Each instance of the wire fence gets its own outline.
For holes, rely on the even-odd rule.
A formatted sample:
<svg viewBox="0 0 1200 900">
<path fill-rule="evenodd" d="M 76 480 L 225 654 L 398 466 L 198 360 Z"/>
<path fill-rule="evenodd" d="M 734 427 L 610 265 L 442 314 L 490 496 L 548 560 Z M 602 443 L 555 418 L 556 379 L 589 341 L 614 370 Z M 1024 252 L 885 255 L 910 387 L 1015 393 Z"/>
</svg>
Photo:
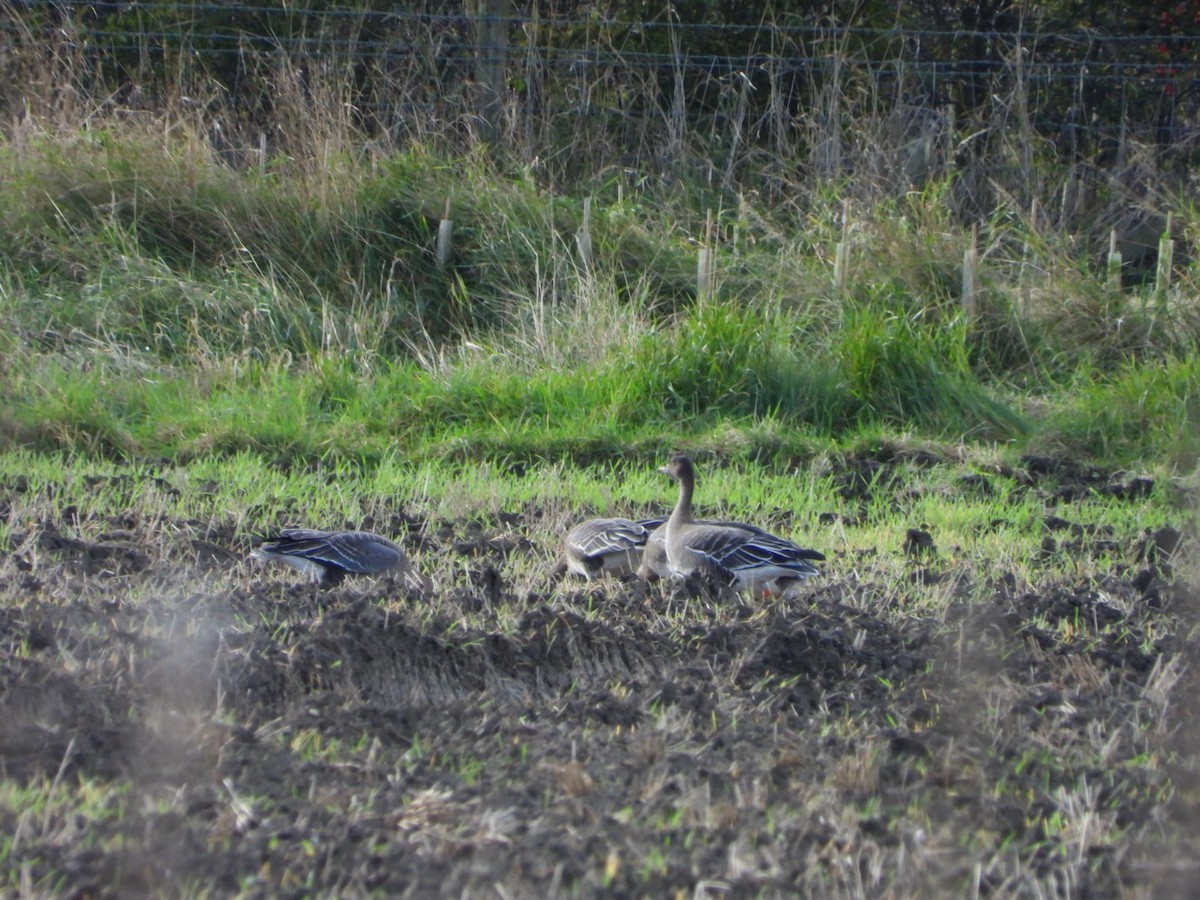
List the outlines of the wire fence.
<svg viewBox="0 0 1200 900">
<path fill-rule="evenodd" d="M 1092 31 L 1019 31 L 832 27 L 802 22 L 687 23 L 666 15 L 653 21 L 625 21 L 597 16 L 480 16 L 463 12 L 287 7 L 255 3 L 49 4 L 3 0 L 0 45 L 9 95 L 22 91 L 20 63 L 39 53 L 74 54 L 86 68 L 86 82 L 115 97 L 151 95 L 165 72 L 203 76 L 251 119 L 271 105 L 271 74 L 285 60 L 308 86 L 321 66 L 349 75 L 352 104 L 366 127 L 395 134 L 446 127 L 526 146 L 528 154 L 559 158 L 606 145 L 643 158 L 678 151 L 692 140 L 715 162 L 761 147 L 783 156 L 804 152 L 836 169 L 866 122 L 885 146 L 946 156 L 983 143 L 997 130 L 1020 128 L 1069 157 L 1093 157 L 1135 140 L 1190 160 L 1200 142 L 1200 42 L 1189 33 L 1105 34 Z"/>
</svg>

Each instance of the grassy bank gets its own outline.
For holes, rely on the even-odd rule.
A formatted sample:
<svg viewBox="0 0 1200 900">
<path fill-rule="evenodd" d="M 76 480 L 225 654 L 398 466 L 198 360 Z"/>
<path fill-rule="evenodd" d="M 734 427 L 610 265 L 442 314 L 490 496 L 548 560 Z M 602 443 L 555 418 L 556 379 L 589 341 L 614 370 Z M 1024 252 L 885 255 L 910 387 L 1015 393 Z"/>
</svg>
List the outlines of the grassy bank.
<svg viewBox="0 0 1200 900">
<path fill-rule="evenodd" d="M 550 186 L 533 169 L 496 164 L 484 150 L 455 155 L 370 141 L 336 118 L 277 158 L 234 168 L 214 149 L 204 120 L 169 106 L 158 113 L 97 121 L 24 120 L 0 147 L 0 312 L 8 326 L 0 338 L 0 421 L 5 445 L 136 458 L 187 458 L 249 450 L 276 458 L 380 460 L 393 451 L 417 458 L 498 460 L 657 458 L 673 445 L 761 458 L 801 456 L 890 434 L 1094 457 L 1116 465 L 1146 461 L 1191 471 L 1200 444 L 1196 347 L 1200 318 L 1192 256 L 1196 218 L 1189 202 L 1169 199 L 1178 247 L 1170 284 L 1159 289 L 1135 267 L 1117 287 L 1090 241 L 1000 196 L 988 220 L 970 228 L 961 213 L 955 176 L 848 205 L 840 198 L 861 186 L 829 183 L 783 202 L 618 172 Z M 449 209 L 453 234 L 444 266 L 436 257 L 440 221 Z M 979 264 L 965 297 L 964 255 L 974 239 Z M 1054 159 L 1045 159 L 1039 183 L 1055 187 Z M 711 279 L 698 285 L 700 251 L 711 260 Z M 839 244 L 846 264 L 835 276 Z"/>
</svg>

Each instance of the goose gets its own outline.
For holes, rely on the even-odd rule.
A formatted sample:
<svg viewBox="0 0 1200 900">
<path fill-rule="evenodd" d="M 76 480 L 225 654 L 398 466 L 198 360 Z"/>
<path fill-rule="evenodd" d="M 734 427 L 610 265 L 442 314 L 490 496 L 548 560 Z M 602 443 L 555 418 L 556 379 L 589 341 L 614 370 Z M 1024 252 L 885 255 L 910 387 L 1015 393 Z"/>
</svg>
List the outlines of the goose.
<svg viewBox="0 0 1200 900">
<path fill-rule="evenodd" d="M 425 592 L 432 590 L 432 581 L 413 567 L 404 550 L 392 541 L 374 533 L 363 531 L 325 531 L 288 527 L 265 541 L 250 554 L 250 559 L 282 562 L 309 576 L 313 582 L 326 586 L 336 585 L 347 575 L 379 575 L 392 570 L 402 576 L 406 586 Z"/>
<path fill-rule="evenodd" d="M 667 559 L 666 540 L 666 529 L 658 526 L 649 536 L 643 549 L 641 563 L 636 574 L 645 581 L 654 581 L 670 577 L 672 573 Z M 769 536 L 769 534 L 756 526 L 722 520 L 706 520 L 697 520 L 698 523 L 724 526 L 735 525 Z M 815 558 L 824 558 L 815 551 L 811 551 Z"/>
<path fill-rule="evenodd" d="M 553 570 L 553 576 L 557 578 L 569 571 L 590 580 L 606 573 L 621 577 L 634 573 L 641 562 L 643 548 L 650 536 L 666 519 L 660 517 L 637 521 L 625 518 L 594 518 L 583 521 L 571 528 L 564 538 L 562 552 Z"/>
<path fill-rule="evenodd" d="M 711 572 L 739 591 L 775 594 L 789 582 L 806 579 L 820 573 L 810 562 L 826 559 L 820 552 L 803 548 L 786 539 L 745 523 L 696 520 L 691 509 L 695 483 L 695 470 L 692 461 L 686 455 L 678 455 L 660 470 L 679 481 L 679 495 L 677 503 L 663 528 L 667 568 L 672 576 L 683 577 L 697 571 Z"/>
</svg>

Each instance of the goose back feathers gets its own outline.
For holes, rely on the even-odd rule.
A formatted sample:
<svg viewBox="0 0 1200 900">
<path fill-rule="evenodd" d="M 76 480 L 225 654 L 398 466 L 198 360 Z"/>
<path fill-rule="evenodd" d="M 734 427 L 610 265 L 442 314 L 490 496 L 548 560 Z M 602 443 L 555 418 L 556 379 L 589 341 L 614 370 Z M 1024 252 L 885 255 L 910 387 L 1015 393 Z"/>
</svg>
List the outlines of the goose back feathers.
<svg viewBox="0 0 1200 900">
<path fill-rule="evenodd" d="M 414 569 L 403 549 L 390 540 L 374 533 L 362 531 L 323 531 L 290 527 L 264 542 L 250 554 L 252 559 L 282 562 L 305 574 L 315 582 L 326 585 L 337 584 L 347 575 L 378 575 L 391 571 L 402 576 L 407 586 L 427 591 L 433 586 L 428 578 Z"/>
<path fill-rule="evenodd" d="M 590 580 L 607 573 L 620 577 L 634 573 L 642 562 L 643 549 L 649 537 L 665 520 L 661 518 L 634 520 L 623 518 L 594 518 L 578 523 L 565 536 L 561 555 L 553 573 L 559 577 L 569 571 Z"/>
</svg>

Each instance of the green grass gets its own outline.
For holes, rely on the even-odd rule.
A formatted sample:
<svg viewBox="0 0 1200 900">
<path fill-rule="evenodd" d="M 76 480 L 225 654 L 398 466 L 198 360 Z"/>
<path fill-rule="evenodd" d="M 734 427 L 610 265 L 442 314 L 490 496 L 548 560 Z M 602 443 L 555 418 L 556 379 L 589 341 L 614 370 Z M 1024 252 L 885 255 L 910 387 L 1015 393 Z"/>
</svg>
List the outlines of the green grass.
<svg viewBox="0 0 1200 900">
<path fill-rule="evenodd" d="M 70 504 L 82 538 L 91 539 L 109 529 L 113 510 L 131 510 L 145 539 L 156 543 L 175 539 L 156 532 L 176 521 L 216 523 L 236 552 L 248 552 L 253 537 L 288 524 L 349 529 L 366 525 L 400 538 L 409 526 L 396 523 L 396 514 L 412 517 L 431 531 L 448 522 L 476 521 L 486 529 L 532 538 L 531 555 L 513 554 L 506 566 L 515 586 L 535 590 L 556 554 L 558 537 L 572 522 L 591 515 L 653 515 L 668 511 L 675 501 L 675 484 L 657 469 L 666 457 L 578 467 L 560 462 L 537 462 L 516 468 L 504 463 L 415 460 L 396 452 L 369 466 L 340 459 L 314 467 L 276 466 L 255 452 L 211 456 L 182 465 L 162 461 L 129 465 L 23 451 L 0 454 L 0 483 L 23 487 L 12 495 L 12 522 L 0 537 L 20 536 L 18 523 L 36 507 L 58 513 Z M 1044 518 L 1053 511 L 1039 493 L 1021 488 L 1010 476 L 998 475 L 988 456 L 972 454 L 967 466 L 927 469 L 915 463 L 894 464 L 865 498 L 845 491 L 846 461 L 840 452 L 825 450 L 798 466 L 768 466 L 711 452 L 698 455 L 697 509 L 706 516 L 756 522 L 834 557 L 851 560 L 860 580 L 878 582 L 883 598 L 894 596 L 909 567 L 902 551 L 907 527 L 924 527 L 934 536 L 937 563 L 970 576 L 985 593 L 996 569 L 1036 570 L 1029 578 L 1089 578 L 1111 561 L 1074 552 L 1040 554 Z M 1167 486 L 1160 482 L 1151 496 L 1136 504 L 1097 494 L 1083 504 L 1071 522 L 1126 547 L 1163 523 Z M 442 586 L 462 578 L 461 560 L 416 556 Z M 500 514 L 531 510 L 522 522 L 507 525 Z M 960 478 L 971 472 L 984 474 L 986 490 Z M 424 615 L 437 616 L 440 599 L 423 608 Z M 836 514 L 833 524 L 817 525 L 821 513 Z M 892 451 L 875 448 L 873 458 L 887 458 Z M 934 603 L 946 602 L 934 589 Z"/>
<path fill-rule="evenodd" d="M 1124 448 L 1137 445 L 1156 448 L 1156 455 L 1178 470 L 1191 471 L 1200 455 L 1200 431 L 1195 426 L 1200 417 L 1200 362 L 1196 356 L 1172 357 L 1146 362 L 1129 361 L 1107 375 L 1082 372 L 1069 403 L 1063 403 L 1048 419 L 1047 428 L 1040 439 L 1048 445 L 1090 458 L 1122 460 Z"/>
<path fill-rule="evenodd" d="M 945 213 L 947 183 L 854 212 L 848 291 L 834 290 L 830 265 L 841 207 L 819 195 L 800 231 L 788 210 L 742 205 L 717 214 L 715 296 L 694 299 L 699 211 L 651 192 L 594 198 L 592 266 L 582 266 L 574 245 L 584 198 L 546 190 L 525 173 L 500 172 L 482 153 L 444 160 L 417 148 L 356 161 L 349 142 L 320 169 L 300 159 L 265 169 L 230 170 L 186 127 L 171 134 L 116 125 L 52 132 L 0 148 L 3 282 L 0 311 L 12 326 L 0 340 L 0 416 L 7 445 L 135 459 L 257 452 L 273 458 L 379 460 L 394 450 L 417 458 L 598 461 L 657 456 L 673 445 L 759 458 L 801 456 L 871 431 L 900 431 L 934 440 L 1062 449 L 1119 464 L 1163 460 L 1187 470 L 1196 454 L 1196 406 L 1196 293 L 1188 270 L 1165 299 L 1143 287 L 1115 296 L 1063 235 L 1029 232 L 1020 215 L 996 215 L 987 234 L 978 318 L 967 322 L 959 298 L 962 233 Z M 455 228 L 452 264 L 442 273 L 431 258 L 437 222 L 450 195 Z"/>
<path fill-rule="evenodd" d="M 1200 371 L 1191 359 L 1131 363 L 1108 375 L 1081 372 L 1076 389 L 1059 389 L 1032 402 L 983 385 L 929 339 L 911 340 L 906 325 L 858 324 L 856 334 L 844 336 L 840 356 L 805 355 L 802 337 L 769 333 L 752 312 L 748 321 L 686 321 L 674 331 L 636 337 L 628 357 L 616 355 L 589 368 L 531 368 L 518 357 L 467 350 L 452 364 L 432 371 L 411 360 L 377 361 L 368 368 L 328 354 L 306 365 L 238 358 L 192 367 L 166 366 L 124 350 L 92 346 L 85 358 L 15 349 L 4 372 L 6 444 L 130 459 L 165 456 L 183 459 L 249 450 L 275 459 L 377 461 L 392 452 L 423 458 L 521 460 L 571 458 L 580 462 L 659 457 L 674 446 L 719 451 L 738 457 L 807 456 L 830 443 L 851 447 L 861 433 L 898 431 L 923 435 L 934 441 L 1006 442 L 1011 448 L 1052 448 L 1117 465 L 1160 460 L 1186 472 L 1197 454 L 1196 429 L 1179 425 L 1196 421 Z"/>
</svg>

